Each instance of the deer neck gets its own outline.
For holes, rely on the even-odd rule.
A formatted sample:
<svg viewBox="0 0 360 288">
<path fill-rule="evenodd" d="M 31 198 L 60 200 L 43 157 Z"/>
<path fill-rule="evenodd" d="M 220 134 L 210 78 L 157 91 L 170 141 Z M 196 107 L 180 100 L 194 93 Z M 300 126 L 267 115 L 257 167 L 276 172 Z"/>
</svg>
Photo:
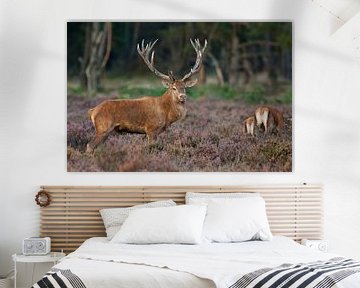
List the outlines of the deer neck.
<svg viewBox="0 0 360 288">
<path fill-rule="evenodd" d="M 167 121 L 171 123 L 184 118 L 186 114 L 186 110 L 185 103 L 181 103 L 174 101 L 173 94 L 172 96 L 172 91 L 168 90 L 162 95 L 162 101 L 163 107 L 166 112 Z"/>
</svg>

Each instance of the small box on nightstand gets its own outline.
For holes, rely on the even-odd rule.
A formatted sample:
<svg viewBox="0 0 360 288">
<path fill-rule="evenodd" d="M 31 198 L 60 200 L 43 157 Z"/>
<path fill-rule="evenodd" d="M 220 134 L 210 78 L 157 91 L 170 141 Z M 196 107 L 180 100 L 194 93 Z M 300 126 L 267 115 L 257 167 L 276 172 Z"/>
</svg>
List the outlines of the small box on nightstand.
<svg viewBox="0 0 360 288">
<path fill-rule="evenodd" d="M 301 242 L 301 244 L 312 249 L 317 250 L 323 252 L 327 252 L 328 250 L 328 242 L 324 240 L 315 240 L 303 239 Z"/>
</svg>

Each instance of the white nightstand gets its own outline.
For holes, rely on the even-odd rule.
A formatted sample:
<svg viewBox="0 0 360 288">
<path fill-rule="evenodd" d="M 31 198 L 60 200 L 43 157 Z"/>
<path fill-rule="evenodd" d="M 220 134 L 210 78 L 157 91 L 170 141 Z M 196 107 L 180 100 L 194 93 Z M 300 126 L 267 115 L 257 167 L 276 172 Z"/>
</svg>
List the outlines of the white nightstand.
<svg viewBox="0 0 360 288">
<path fill-rule="evenodd" d="M 18 287 L 17 286 L 17 280 L 16 282 L 17 274 L 17 263 L 32 263 L 35 265 L 36 263 L 40 263 L 51 262 L 55 265 L 59 260 L 65 256 L 65 253 L 55 252 L 50 252 L 49 254 L 36 256 L 29 256 L 21 254 L 16 254 L 12 255 L 12 258 L 14 262 L 15 277 L 14 278 L 14 288 Z M 34 283 L 33 282 L 34 270 L 34 266 L 32 267 L 31 280 L 31 287 Z"/>
<path fill-rule="evenodd" d="M 328 250 L 328 242 L 325 240 L 318 240 L 302 239 L 301 244 L 312 249 L 317 250 L 323 252 L 327 252 Z"/>
</svg>

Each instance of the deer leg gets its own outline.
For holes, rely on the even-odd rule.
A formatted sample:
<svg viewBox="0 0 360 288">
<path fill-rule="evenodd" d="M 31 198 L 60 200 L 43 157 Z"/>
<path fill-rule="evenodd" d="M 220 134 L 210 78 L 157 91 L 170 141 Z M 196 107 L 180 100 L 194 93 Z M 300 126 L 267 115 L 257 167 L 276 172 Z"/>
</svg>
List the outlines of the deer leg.
<svg viewBox="0 0 360 288">
<path fill-rule="evenodd" d="M 87 146 L 86 152 L 88 153 L 92 153 L 97 146 L 106 139 L 106 138 L 112 130 L 114 128 L 111 128 L 104 132 L 96 133 L 95 138 L 88 143 Z"/>
<path fill-rule="evenodd" d="M 253 122 L 252 125 L 251 123 L 249 129 L 250 127 L 250 133 L 254 138 L 254 134 L 255 126 Z"/>
<path fill-rule="evenodd" d="M 165 130 L 164 128 L 160 128 L 160 129 L 155 130 L 147 133 L 147 136 L 148 144 L 153 144 L 153 143 L 157 138 L 158 135 Z"/>
<path fill-rule="evenodd" d="M 88 153 L 92 153 L 97 146 L 104 140 L 107 135 L 107 133 L 100 133 L 102 134 L 97 134 L 94 139 L 87 144 L 86 152 Z"/>
<path fill-rule="evenodd" d="M 264 131 L 265 136 L 267 133 L 268 133 L 270 124 L 269 119 L 270 118 L 266 118 L 264 122 L 263 121 Z"/>
<path fill-rule="evenodd" d="M 95 135 L 94 139 L 90 141 L 87 145 L 86 153 L 92 153 L 97 146 L 102 142 L 103 142 L 110 132 L 115 128 L 111 121 L 93 121 L 93 122 L 95 129 Z"/>
<path fill-rule="evenodd" d="M 242 134 L 245 135 L 247 134 L 246 127 L 247 127 L 246 123 L 242 123 Z"/>
<path fill-rule="evenodd" d="M 157 135 L 164 131 L 166 127 L 160 127 L 162 128 L 158 128 L 153 130 L 147 130 L 146 133 L 148 144 L 152 144 L 155 139 L 156 139 Z"/>
</svg>

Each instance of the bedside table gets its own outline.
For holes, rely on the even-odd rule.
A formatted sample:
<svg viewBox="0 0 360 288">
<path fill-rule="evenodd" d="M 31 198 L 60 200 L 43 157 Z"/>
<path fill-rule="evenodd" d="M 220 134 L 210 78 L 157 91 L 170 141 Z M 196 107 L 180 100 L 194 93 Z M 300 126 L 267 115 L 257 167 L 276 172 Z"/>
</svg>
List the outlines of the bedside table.
<svg viewBox="0 0 360 288">
<path fill-rule="evenodd" d="M 325 240 L 318 240 L 302 239 L 301 244 L 312 249 L 317 250 L 323 252 L 327 252 L 328 250 L 328 242 Z"/>
<path fill-rule="evenodd" d="M 14 288 L 18 287 L 17 286 L 17 280 L 16 282 L 17 276 L 17 263 L 33 263 L 35 266 L 37 262 L 38 263 L 52 262 L 55 266 L 61 258 L 65 257 L 65 253 L 55 252 L 50 252 L 49 254 L 43 255 L 30 256 L 21 254 L 16 254 L 12 255 L 12 258 L 14 262 L 15 277 L 14 278 Z M 33 265 L 31 280 L 31 285 L 33 285 L 34 267 Z"/>
</svg>

